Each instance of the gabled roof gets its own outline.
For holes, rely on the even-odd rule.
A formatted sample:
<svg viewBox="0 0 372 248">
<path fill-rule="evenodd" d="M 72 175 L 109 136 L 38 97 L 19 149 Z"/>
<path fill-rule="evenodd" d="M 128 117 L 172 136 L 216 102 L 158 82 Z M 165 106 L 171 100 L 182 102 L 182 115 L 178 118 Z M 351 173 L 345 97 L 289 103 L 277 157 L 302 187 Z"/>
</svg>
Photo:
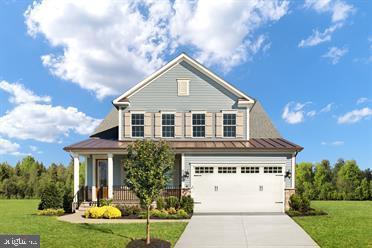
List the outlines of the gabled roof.
<svg viewBox="0 0 372 248">
<path fill-rule="evenodd" d="M 229 83 L 224 80 L 214 73 L 192 58 L 185 53 L 181 53 L 181 54 L 154 73 L 140 82 L 136 85 L 114 100 L 113 103 L 115 105 L 128 105 L 129 103 L 128 98 L 135 94 L 154 80 L 178 64 L 183 61 L 187 62 L 202 73 L 209 77 L 225 88 L 232 93 L 241 98 L 247 101 L 247 103 L 254 103 L 255 101 L 254 99 L 242 92 Z"/>
</svg>

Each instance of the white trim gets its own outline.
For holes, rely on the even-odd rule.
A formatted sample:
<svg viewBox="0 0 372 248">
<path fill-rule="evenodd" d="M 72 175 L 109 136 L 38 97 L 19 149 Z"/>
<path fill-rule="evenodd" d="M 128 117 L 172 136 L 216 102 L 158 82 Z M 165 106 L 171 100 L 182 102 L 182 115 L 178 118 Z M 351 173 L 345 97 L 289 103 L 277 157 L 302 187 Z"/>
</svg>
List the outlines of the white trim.
<svg viewBox="0 0 372 248">
<path fill-rule="evenodd" d="M 84 156 L 85 158 L 85 177 L 84 177 L 85 179 L 84 186 L 88 186 L 88 156 Z"/>
<path fill-rule="evenodd" d="M 193 121 L 193 114 L 204 114 L 205 121 L 206 123 L 206 115 L 207 111 L 191 111 L 193 110 L 190 111 L 191 115 L 191 138 L 194 139 L 203 139 L 207 138 L 206 135 L 206 124 L 204 124 L 204 136 L 194 136 L 193 129 L 194 126 Z M 213 122 L 212 125 L 213 127 Z"/>
<path fill-rule="evenodd" d="M 121 99 L 130 97 L 146 86 L 157 78 L 182 61 L 186 61 L 198 70 L 206 75 L 239 97 L 245 98 L 247 101 L 247 103 L 254 103 L 255 100 L 237 89 L 233 86 L 209 70 L 195 60 L 183 53 L 168 63 L 157 71 L 152 74 L 124 93 L 113 101 L 113 105 L 117 105 L 124 104 L 120 102 Z"/>
<path fill-rule="evenodd" d="M 113 198 L 113 155 L 112 153 L 108 153 L 107 155 L 108 161 L 107 165 L 108 167 L 108 179 L 107 177 L 108 185 L 108 198 L 111 199 Z"/>
<path fill-rule="evenodd" d="M 119 126 L 118 130 L 119 134 L 118 139 L 120 140 L 118 141 L 123 140 L 123 114 L 122 107 L 119 107 L 118 116 L 119 114 L 118 118 L 119 116 L 118 120 L 119 118 Z"/>
<path fill-rule="evenodd" d="M 246 109 L 246 127 L 245 125 L 246 131 L 246 139 L 249 140 L 250 138 L 250 106 L 247 106 Z"/>
<path fill-rule="evenodd" d="M 181 180 L 180 178 L 181 182 L 181 187 L 182 189 L 186 187 L 185 184 L 185 180 L 183 180 L 183 175 L 184 175 L 186 171 L 185 170 L 185 154 L 183 153 L 181 153 Z M 191 177 L 191 173 L 189 171 L 189 177 Z"/>
<path fill-rule="evenodd" d="M 130 115 L 130 133 L 129 138 L 137 139 L 141 139 L 145 138 L 145 116 L 146 112 L 144 111 L 129 111 Z M 144 126 L 144 131 L 143 136 L 139 136 L 133 137 L 132 134 L 133 129 L 131 128 L 133 127 L 132 120 L 132 114 L 142 114 L 144 115 L 143 122 L 144 120 L 143 128 Z M 134 125 L 137 126 L 141 126 L 139 125 Z"/>
<path fill-rule="evenodd" d="M 73 195 L 74 193 L 74 198 L 73 200 L 75 203 L 78 202 L 77 194 L 79 190 L 79 169 L 80 165 L 79 154 L 75 153 L 73 155 L 72 153 L 73 159 L 73 167 L 74 171 L 73 175 L 74 183 L 73 185 L 74 189 Z"/>
<path fill-rule="evenodd" d="M 292 156 L 291 164 L 292 168 L 291 174 L 292 178 L 291 176 L 292 181 L 291 184 L 291 189 L 295 189 L 295 179 L 296 167 L 295 169 L 296 165 L 296 156 L 294 153 Z"/>
<path fill-rule="evenodd" d="M 229 111 L 224 110 L 222 112 L 221 110 L 222 116 L 221 121 L 222 133 L 222 137 L 223 139 L 227 139 L 231 138 L 232 139 L 237 138 L 237 115 L 238 111 L 236 110 L 230 110 L 232 111 L 228 110 Z M 225 137 L 224 134 L 224 114 L 235 114 L 236 121 L 235 128 L 235 136 L 233 137 Z"/>
<path fill-rule="evenodd" d="M 175 117 L 176 112 L 170 112 L 166 111 L 162 112 L 164 111 L 159 111 L 161 119 L 160 124 L 161 124 L 160 127 L 160 131 L 161 135 L 160 138 L 169 139 L 174 139 L 176 137 L 175 132 L 175 128 L 176 128 L 175 124 L 175 120 L 176 116 Z M 174 136 L 172 137 L 164 137 L 163 135 L 163 131 L 162 126 L 163 128 L 162 119 L 162 115 L 165 114 L 173 114 L 174 116 L 174 126 L 173 124 L 174 130 Z M 166 126 L 170 126 L 172 125 L 168 125 Z"/>
</svg>

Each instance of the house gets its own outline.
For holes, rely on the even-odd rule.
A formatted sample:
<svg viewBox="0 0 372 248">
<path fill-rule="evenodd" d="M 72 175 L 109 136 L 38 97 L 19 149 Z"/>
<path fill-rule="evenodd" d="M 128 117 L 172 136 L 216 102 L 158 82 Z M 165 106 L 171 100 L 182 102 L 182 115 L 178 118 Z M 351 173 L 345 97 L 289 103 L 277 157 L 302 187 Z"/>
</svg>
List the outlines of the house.
<svg viewBox="0 0 372 248">
<path fill-rule="evenodd" d="M 106 198 L 125 202 L 136 201 L 136 197 L 123 184 L 125 173 L 122 165 L 128 145 L 139 139 L 166 140 L 175 151 L 175 162 L 169 185 L 164 194 L 177 196 L 191 194 L 195 201 L 195 212 L 283 212 L 287 206 L 288 199 L 295 189 L 295 166 L 296 156 L 303 148 L 281 137 L 258 100 L 254 99 L 233 86 L 187 55 L 182 54 L 114 100 L 112 110 L 88 139 L 64 148 L 64 150 L 71 153 L 74 159 L 74 200 L 78 205 L 82 201 L 95 202 L 102 198 Z M 85 178 L 85 185 L 79 187 L 79 163 L 81 158 L 86 159 Z"/>
</svg>

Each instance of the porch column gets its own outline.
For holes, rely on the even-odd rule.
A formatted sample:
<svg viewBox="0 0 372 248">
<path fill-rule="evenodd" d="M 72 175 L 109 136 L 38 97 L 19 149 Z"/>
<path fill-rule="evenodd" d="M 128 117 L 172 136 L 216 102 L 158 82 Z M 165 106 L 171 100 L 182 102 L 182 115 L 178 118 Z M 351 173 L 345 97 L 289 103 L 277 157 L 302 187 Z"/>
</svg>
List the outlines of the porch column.
<svg viewBox="0 0 372 248">
<path fill-rule="evenodd" d="M 185 184 L 184 175 L 186 173 L 185 170 L 185 164 L 184 153 L 181 153 L 181 179 L 180 177 L 181 181 L 181 188 L 183 189 L 185 188 Z"/>
<path fill-rule="evenodd" d="M 73 154 L 74 170 L 74 201 L 75 203 L 78 202 L 78 198 L 77 194 L 79 190 L 79 169 L 80 163 L 79 158 L 79 154 Z"/>
<path fill-rule="evenodd" d="M 85 156 L 85 179 L 84 186 L 88 186 L 88 156 Z"/>
<path fill-rule="evenodd" d="M 295 182 L 296 170 L 295 166 L 296 168 L 296 156 L 295 152 L 292 156 L 292 183 L 291 187 L 292 186 L 291 188 L 295 189 Z"/>
<path fill-rule="evenodd" d="M 97 175 L 96 168 L 96 160 L 94 156 L 92 156 L 92 201 L 97 201 L 97 197 L 96 182 L 96 173 Z"/>
<path fill-rule="evenodd" d="M 110 153 L 106 156 L 108 156 L 108 198 L 111 199 L 113 198 L 113 154 Z"/>
</svg>

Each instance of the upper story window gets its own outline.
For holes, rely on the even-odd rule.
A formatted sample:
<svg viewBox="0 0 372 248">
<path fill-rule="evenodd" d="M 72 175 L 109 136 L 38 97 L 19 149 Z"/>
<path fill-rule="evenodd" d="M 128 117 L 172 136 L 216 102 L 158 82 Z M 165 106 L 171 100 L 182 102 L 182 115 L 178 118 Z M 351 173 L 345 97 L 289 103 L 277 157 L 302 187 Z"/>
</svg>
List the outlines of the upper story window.
<svg viewBox="0 0 372 248">
<path fill-rule="evenodd" d="M 162 137 L 174 137 L 175 129 L 175 115 L 173 114 L 162 114 Z"/>
<path fill-rule="evenodd" d="M 229 113 L 227 114 L 223 114 L 223 136 L 226 137 L 236 137 L 236 114 L 234 113 Z"/>
<path fill-rule="evenodd" d="M 193 137 L 205 137 L 205 114 L 192 114 L 192 131 Z"/>
<path fill-rule="evenodd" d="M 189 79 L 177 79 L 178 87 L 178 96 L 188 96 L 189 94 Z"/>
<path fill-rule="evenodd" d="M 132 133 L 132 137 L 144 137 L 144 114 L 133 114 L 131 115 Z"/>
</svg>

